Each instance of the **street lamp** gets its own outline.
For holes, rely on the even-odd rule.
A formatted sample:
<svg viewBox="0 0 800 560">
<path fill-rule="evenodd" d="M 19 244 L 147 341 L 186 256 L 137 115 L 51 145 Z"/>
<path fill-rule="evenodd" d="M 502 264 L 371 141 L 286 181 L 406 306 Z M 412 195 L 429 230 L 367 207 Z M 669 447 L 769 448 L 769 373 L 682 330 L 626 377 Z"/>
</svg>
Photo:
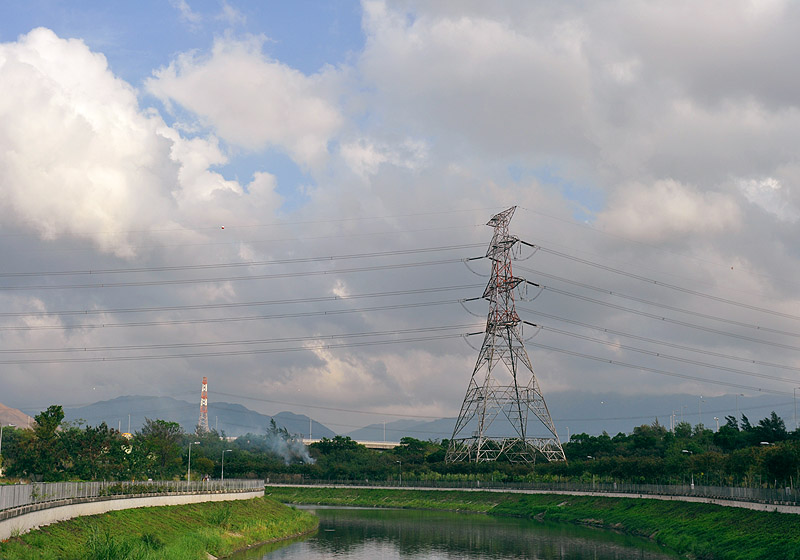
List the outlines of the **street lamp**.
<svg viewBox="0 0 800 560">
<path fill-rule="evenodd" d="M 227 449 L 222 451 L 222 457 L 221 476 L 221 480 L 224 481 L 224 455 L 226 452 L 230 452 L 233 450 L 231 449 Z"/>
<path fill-rule="evenodd" d="M 720 431 L 719 430 L 719 418 L 717 417 L 712 418 L 715 420 L 716 424 L 716 432 Z"/>
<path fill-rule="evenodd" d="M 399 463 L 399 483 L 401 487 L 402 485 L 402 462 L 403 461 L 399 460 L 395 462 L 398 463 Z"/>
<path fill-rule="evenodd" d="M 194 445 L 198 445 L 202 442 L 197 441 L 193 442 L 190 441 L 189 444 L 188 460 L 187 477 L 187 483 L 189 483 L 191 479 L 190 475 L 191 473 L 191 447 L 194 443 Z"/>
<path fill-rule="evenodd" d="M 797 408 L 796 388 L 794 388 L 793 391 L 794 409 L 795 431 L 799 430 L 798 429 Z"/>
<path fill-rule="evenodd" d="M 701 405 L 703 401 L 703 397 L 704 396 L 700 395 L 698 403 L 698 425 L 702 425 L 702 420 Z"/>
</svg>

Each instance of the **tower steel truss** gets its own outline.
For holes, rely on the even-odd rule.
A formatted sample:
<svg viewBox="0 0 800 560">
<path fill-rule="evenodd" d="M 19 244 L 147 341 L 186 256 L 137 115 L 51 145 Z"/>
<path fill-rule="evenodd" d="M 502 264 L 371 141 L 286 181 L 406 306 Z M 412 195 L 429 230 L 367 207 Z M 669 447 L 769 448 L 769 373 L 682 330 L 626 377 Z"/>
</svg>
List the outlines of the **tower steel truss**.
<svg viewBox="0 0 800 560">
<path fill-rule="evenodd" d="M 537 452 L 549 461 L 567 460 L 523 343 L 521 321 L 515 309 L 514 290 L 524 279 L 513 276 L 512 268 L 513 248 L 520 241 L 509 233 L 509 224 L 516 207 L 512 207 L 491 217 L 487 225 L 494 228 L 494 233 L 486 255 L 492 262 L 491 276 L 483 294 L 489 305 L 485 335 L 453 433 L 446 456 L 446 462 L 468 461 L 473 462 L 495 461 L 502 456 L 513 462 L 535 463 Z M 532 412 L 531 422 L 538 435 L 531 435 L 529 417 Z"/>
</svg>

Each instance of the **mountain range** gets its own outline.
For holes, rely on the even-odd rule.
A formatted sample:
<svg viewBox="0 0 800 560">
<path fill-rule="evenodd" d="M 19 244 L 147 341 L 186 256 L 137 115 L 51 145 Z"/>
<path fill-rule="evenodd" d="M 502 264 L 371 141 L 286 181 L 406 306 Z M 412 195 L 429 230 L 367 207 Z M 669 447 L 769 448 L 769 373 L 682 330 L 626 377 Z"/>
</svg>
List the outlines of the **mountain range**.
<svg viewBox="0 0 800 560">
<path fill-rule="evenodd" d="M 547 403 L 561 440 L 566 442 L 571 434 L 630 433 L 635 426 L 657 422 L 668 428 L 681 420 L 694 424 L 700 422 L 712 429 L 725 422 L 725 417 L 746 415 L 754 425 L 773 411 L 783 418 L 789 431 L 795 428 L 794 401 L 793 397 L 725 395 L 714 397 L 680 394 L 672 395 L 627 397 L 622 395 L 573 392 L 546 395 Z M 104 423 L 123 432 L 140 430 L 146 418 L 178 422 L 186 432 L 194 432 L 199 420 L 199 405 L 170 397 L 138 396 L 124 396 L 79 407 L 65 407 L 65 420 L 93 425 Z M 259 413 L 239 404 L 209 401 L 208 408 L 209 427 L 234 438 L 247 433 L 264 433 L 273 419 L 278 426 L 305 437 L 334 437 L 337 432 L 306 415 L 284 412 L 271 416 Z M 451 437 L 456 418 L 441 418 L 428 420 L 404 419 L 377 423 L 342 434 L 359 441 L 399 441 L 403 436 L 424 440 L 439 440 Z M 30 417 L 25 414 L 36 415 L 39 411 L 21 411 L 0 405 L 0 423 L 27 426 Z"/>
<path fill-rule="evenodd" d="M 177 422 L 188 433 L 194 432 L 199 421 L 199 405 L 170 397 L 136 396 L 125 396 L 80 407 L 64 409 L 66 421 L 95 425 L 105 422 L 108 426 L 124 432 L 134 432 L 141 429 L 146 419 L 159 419 Z M 310 427 L 313 437 L 335 437 L 335 432 L 305 415 L 300 415 L 289 412 L 282 412 L 273 416 L 265 415 L 249 409 L 241 405 L 217 401 L 208 403 L 209 427 L 224 435 L 233 437 L 251 433 L 262 434 L 269 428 L 271 420 L 275 420 L 276 426 L 287 429 L 291 433 L 308 437 Z"/>
</svg>

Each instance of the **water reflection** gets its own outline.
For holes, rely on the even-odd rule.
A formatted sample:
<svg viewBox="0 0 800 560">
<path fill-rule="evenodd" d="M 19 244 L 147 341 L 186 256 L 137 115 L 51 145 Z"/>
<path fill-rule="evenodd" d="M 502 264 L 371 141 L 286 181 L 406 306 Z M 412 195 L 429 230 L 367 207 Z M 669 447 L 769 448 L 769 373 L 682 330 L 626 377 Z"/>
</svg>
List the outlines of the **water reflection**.
<svg viewBox="0 0 800 560">
<path fill-rule="evenodd" d="M 351 560 L 384 559 L 440 559 L 511 560 L 521 559 L 552 560 L 626 560 L 630 559 L 673 560 L 676 556 L 666 554 L 653 543 L 613 533 L 574 526 L 542 523 L 533 521 L 464 514 L 401 510 L 309 508 L 320 517 L 320 529 L 316 534 L 292 543 L 277 543 L 249 550 L 230 558 L 238 560 L 284 559 L 289 560 L 325 560 L 334 558 Z"/>
</svg>

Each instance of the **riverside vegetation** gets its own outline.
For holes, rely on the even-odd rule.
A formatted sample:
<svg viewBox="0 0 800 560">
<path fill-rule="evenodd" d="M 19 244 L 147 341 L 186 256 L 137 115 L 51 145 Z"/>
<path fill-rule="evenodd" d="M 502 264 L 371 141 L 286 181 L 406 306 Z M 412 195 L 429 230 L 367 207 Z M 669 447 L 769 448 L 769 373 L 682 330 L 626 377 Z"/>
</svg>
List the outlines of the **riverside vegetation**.
<svg viewBox="0 0 800 560">
<path fill-rule="evenodd" d="M 654 500 L 544 494 L 527 494 L 475 491 L 440 491 L 351 488 L 285 487 L 267 487 L 268 496 L 287 503 L 410 508 L 486 513 L 491 515 L 523 517 L 547 521 L 588 525 L 619 531 L 649 539 L 684 557 L 702 560 L 800 560 L 800 534 L 797 515 L 755 511 L 707 504 Z"/>
<path fill-rule="evenodd" d="M 110 512 L 102 515 L 83 517 L 51 525 L 0 543 L 0 557 L 4 560 L 206 560 L 212 557 L 220 558 L 254 544 L 284 539 L 316 530 L 318 522 L 314 515 L 288 507 L 270 498 L 256 498 L 249 500 L 141 508 Z"/>
<path fill-rule="evenodd" d="M 564 447 L 568 462 L 542 463 L 532 466 L 499 461 L 491 463 L 448 463 L 444 461 L 448 442 L 403 438 L 398 447 L 384 453 L 369 449 L 347 437 L 338 436 L 304 447 L 300 438 L 273 424 L 265 427 L 263 434 L 247 434 L 229 442 L 216 432 L 186 434 L 177 423 L 150 419 L 130 440 L 104 424 L 94 427 L 65 423 L 62 407 L 54 405 L 36 416 L 32 428 L 7 428 L 4 435 L 2 463 L 7 475 L 22 480 L 173 480 L 186 474 L 190 442 L 200 441 L 192 449 L 192 474 L 221 477 L 224 456 L 226 478 L 259 478 L 290 481 L 317 480 L 450 482 L 477 481 L 514 482 L 590 481 L 675 484 L 693 482 L 706 485 L 794 488 L 800 474 L 800 430 L 789 431 L 775 412 L 757 423 L 729 416 L 717 432 L 681 421 L 671 432 L 657 422 L 636 427 L 631 434 L 602 435 L 573 434 Z M 655 539 L 671 548 L 703 558 L 800 558 L 796 518 L 729 509 L 716 510 L 684 503 L 632 502 L 621 500 L 586 502 L 586 512 L 577 508 L 582 500 L 557 498 L 556 507 L 537 498 L 514 496 L 516 506 L 493 503 L 475 511 L 531 516 L 544 515 L 549 519 L 612 526 Z M 99 551 L 120 548 L 141 551 L 129 558 L 192 558 L 178 554 L 167 557 L 167 536 L 140 530 L 138 542 L 131 542 L 114 524 L 86 531 L 81 538 Z M 471 493 L 445 509 L 467 509 L 478 499 Z M 377 501 L 371 499 L 362 505 L 392 505 L 385 495 Z M 115 557 L 89 554 L 85 548 L 79 558 Z M 441 503 L 442 495 L 427 497 L 422 501 Z M 429 507 L 424 504 L 409 504 L 404 507 Z M 34 554 L 31 558 L 50 558 Z"/>
<path fill-rule="evenodd" d="M 785 488 L 794 488 L 800 474 L 800 430 L 788 431 L 783 420 L 774 413 L 754 424 L 743 415 L 739 421 L 730 415 L 717 431 L 681 422 L 672 431 L 656 422 L 636 427 L 631 434 L 573 434 L 563 446 L 568 462 L 537 463 L 535 470 L 528 465 L 503 461 L 480 463 L 446 463 L 445 458 L 448 442 L 402 438 L 400 446 L 385 452 L 368 449 L 347 437 L 337 436 L 305 447 L 300 438 L 273 424 L 259 434 L 247 434 L 229 442 L 215 431 L 187 435 L 177 423 L 151 419 L 129 440 L 104 424 L 94 427 L 64 423 L 62 407 L 54 405 L 38 415 L 32 428 L 5 428 L 2 465 L 9 478 L 51 481 L 70 480 L 170 480 L 186 475 L 190 442 L 201 442 L 192 447 L 192 473 L 199 478 L 206 474 L 218 479 L 222 474 L 222 456 L 226 478 L 346 480 L 399 480 L 438 481 L 551 482 L 555 481 L 684 484 Z"/>
</svg>

